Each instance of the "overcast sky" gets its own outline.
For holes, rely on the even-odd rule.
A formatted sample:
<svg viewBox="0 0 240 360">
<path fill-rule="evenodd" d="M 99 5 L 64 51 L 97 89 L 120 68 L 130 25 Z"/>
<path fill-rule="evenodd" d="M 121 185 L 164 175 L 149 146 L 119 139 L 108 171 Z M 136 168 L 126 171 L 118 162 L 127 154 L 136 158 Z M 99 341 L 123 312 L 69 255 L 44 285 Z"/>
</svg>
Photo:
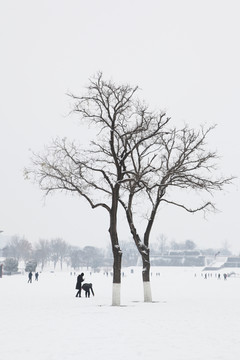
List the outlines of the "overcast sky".
<svg viewBox="0 0 240 360">
<path fill-rule="evenodd" d="M 0 237 L 15 235 L 23 236 L 33 243 L 41 238 L 48 239 L 60 237 L 70 243 L 81 247 L 86 245 L 105 246 L 110 242 L 108 232 L 108 218 L 103 210 L 91 210 L 83 199 L 57 194 L 45 199 L 38 187 L 23 179 L 23 169 L 29 165 L 31 153 L 28 149 L 39 150 L 57 136 L 65 136 L 83 141 L 87 138 L 88 134 L 81 130 L 76 117 L 68 116 L 70 105 L 66 92 L 81 94 L 90 77 L 99 70 L 103 71 L 104 77 L 122 83 L 141 86 L 141 95 L 153 108 L 166 110 L 176 124 L 184 122 L 195 128 L 203 123 L 218 125 L 208 145 L 220 154 L 220 171 L 226 175 L 240 176 L 239 164 L 240 146 L 239 142 L 240 48 L 239 1 L 205 0 L 198 1 L 190 0 L 127 0 L 118 1 L 110 0 L 75 1 L 67 0 L 9 0 L 0 2 L 1 65 L 0 70 L 0 92 L 1 96 L 0 117 L 0 229 L 4 230 Z M 239 178 L 233 184 L 216 196 L 214 200 L 220 212 L 216 214 L 210 214 L 205 220 L 202 214 L 191 215 L 180 209 L 165 206 L 161 209 L 153 233 L 152 242 L 161 234 L 165 234 L 168 240 L 183 241 L 190 239 L 204 247 L 221 247 L 226 241 L 234 252 L 240 251 L 239 191 Z M 128 229 L 120 215 L 120 240 L 129 239 Z"/>
</svg>

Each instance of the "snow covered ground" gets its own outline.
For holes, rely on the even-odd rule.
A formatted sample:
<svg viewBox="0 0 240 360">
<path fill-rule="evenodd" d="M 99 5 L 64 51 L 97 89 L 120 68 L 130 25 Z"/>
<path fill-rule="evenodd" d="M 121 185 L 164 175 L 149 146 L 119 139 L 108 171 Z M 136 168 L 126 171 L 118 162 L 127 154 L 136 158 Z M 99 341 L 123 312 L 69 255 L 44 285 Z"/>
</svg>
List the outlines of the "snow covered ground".
<svg viewBox="0 0 240 360">
<path fill-rule="evenodd" d="M 0 360 L 65 360 L 86 359 L 111 360 L 134 359 L 191 360 L 238 360 L 240 352 L 240 277 L 231 277 L 226 280 L 216 278 L 214 271 L 212 277 L 204 279 L 199 268 L 152 268 L 152 283 L 153 303 L 143 303 L 143 294 L 140 268 L 134 268 L 133 275 L 129 269 L 124 269 L 124 276 L 122 280 L 122 307 L 111 307 L 112 277 L 101 274 L 84 273 L 86 282 L 92 282 L 96 297 L 86 298 L 75 298 L 76 276 L 71 276 L 69 272 L 59 273 L 44 272 L 40 274 L 39 281 L 27 284 L 27 275 L 4 276 L 0 281 Z M 160 276 L 155 275 L 160 271 Z"/>
</svg>

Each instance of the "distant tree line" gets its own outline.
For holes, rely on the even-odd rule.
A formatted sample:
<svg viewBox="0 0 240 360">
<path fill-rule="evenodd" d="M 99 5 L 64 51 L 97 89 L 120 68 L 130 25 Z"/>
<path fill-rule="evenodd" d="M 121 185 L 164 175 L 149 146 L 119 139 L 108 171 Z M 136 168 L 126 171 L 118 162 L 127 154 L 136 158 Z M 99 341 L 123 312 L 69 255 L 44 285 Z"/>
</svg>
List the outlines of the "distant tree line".
<svg viewBox="0 0 240 360">
<path fill-rule="evenodd" d="M 77 246 L 73 246 L 69 244 L 61 238 L 57 238 L 49 240 L 45 239 L 41 239 L 37 242 L 33 244 L 23 237 L 17 236 L 13 236 L 8 243 L 2 250 L 2 256 L 5 258 L 4 265 L 5 272 L 10 274 L 18 272 L 18 265 L 19 261 L 23 261 L 25 264 L 25 271 L 35 271 L 37 266 L 40 271 L 43 271 L 46 266 L 53 265 L 54 270 L 58 264 L 62 270 L 64 264 L 72 269 L 77 270 L 82 267 L 89 268 L 95 270 L 100 267 L 112 267 L 113 259 L 111 248 L 110 246 L 105 249 L 92 246 L 86 246 L 82 248 Z M 123 261 L 123 266 L 136 266 L 139 255 L 133 243 L 125 241 L 121 244 L 124 252 Z"/>
<path fill-rule="evenodd" d="M 92 246 L 86 246 L 82 248 L 68 244 L 67 242 L 60 238 L 56 238 L 51 240 L 41 239 L 37 242 L 33 244 L 24 238 L 17 236 L 13 236 L 7 245 L 2 250 L 2 256 L 5 257 L 4 270 L 7 273 L 16 273 L 18 270 L 18 265 L 19 261 L 24 261 L 25 265 L 25 271 L 35 271 L 37 267 L 42 272 L 46 266 L 53 265 L 54 270 L 58 264 L 62 270 L 63 264 L 77 271 L 80 267 L 86 267 L 95 270 L 101 267 L 112 267 L 113 260 L 111 246 L 109 246 L 105 249 Z M 194 241 L 190 240 L 183 242 L 172 241 L 168 243 L 166 235 L 161 234 L 156 242 L 151 244 L 151 255 L 172 255 L 178 252 L 187 252 L 193 256 L 200 252 L 202 256 L 214 256 L 218 255 L 227 256 L 232 255 L 226 243 L 222 248 L 217 248 L 199 249 Z M 125 267 L 138 265 L 139 254 L 133 242 L 129 241 L 122 241 L 121 246 L 123 252 L 122 265 Z M 187 266 L 187 263 L 183 265 Z"/>
<path fill-rule="evenodd" d="M 56 238 L 51 240 L 41 239 L 37 242 L 33 244 L 24 238 L 15 235 L 2 250 L 2 256 L 5 257 L 5 270 L 11 268 L 13 272 L 16 272 L 18 261 L 25 261 L 26 271 L 30 270 L 34 271 L 37 265 L 42 272 L 46 266 L 52 263 L 54 268 L 55 269 L 58 264 L 62 270 L 64 264 L 76 270 L 82 267 L 90 267 L 94 269 L 100 266 L 112 266 L 112 257 L 108 258 L 106 250 L 91 246 L 86 246 L 82 248 L 68 244 L 67 242 L 60 238 Z"/>
<path fill-rule="evenodd" d="M 154 243 L 152 243 L 151 252 L 152 255 L 168 255 L 173 252 L 175 251 L 176 252 L 180 251 L 184 252 L 185 251 L 194 253 L 194 251 L 198 251 L 202 254 L 200 255 L 209 256 L 214 256 L 219 255 L 224 256 L 228 256 L 232 255 L 231 251 L 229 249 L 229 245 L 225 242 L 222 247 L 218 248 L 211 247 L 204 249 L 199 248 L 195 242 L 191 240 L 186 240 L 183 242 L 178 242 L 174 240 L 170 242 L 167 241 L 167 237 L 165 235 L 161 234 L 158 238 L 158 240 Z"/>
</svg>

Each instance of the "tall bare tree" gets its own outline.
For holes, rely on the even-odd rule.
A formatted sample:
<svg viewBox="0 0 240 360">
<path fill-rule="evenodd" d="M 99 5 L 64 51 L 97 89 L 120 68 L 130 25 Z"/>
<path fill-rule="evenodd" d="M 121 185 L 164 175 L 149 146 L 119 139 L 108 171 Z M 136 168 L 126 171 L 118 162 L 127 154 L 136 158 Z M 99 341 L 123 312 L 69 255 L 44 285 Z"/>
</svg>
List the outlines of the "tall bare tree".
<svg viewBox="0 0 240 360">
<path fill-rule="evenodd" d="M 86 95 L 82 96 L 70 95 L 74 102 L 74 112 L 78 114 L 81 120 L 85 120 L 99 131 L 96 138 L 87 149 L 82 149 L 80 145 L 70 141 L 57 139 L 40 154 L 33 154 L 32 168 L 26 170 L 26 177 L 32 176 L 46 194 L 55 191 L 64 191 L 78 194 L 86 200 L 93 209 L 101 207 L 108 212 L 109 220 L 109 231 L 113 255 L 113 290 L 112 305 L 120 305 L 121 264 L 122 254 L 119 244 L 117 225 L 117 218 L 120 186 L 125 178 L 132 175 L 126 173 L 126 163 L 131 161 L 131 152 L 153 134 L 153 126 L 157 134 L 167 121 L 163 115 L 157 118 L 148 113 L 147 107 L 134 97 L 138 87 L 132 87 L 128 85 L 117 85 L 110 81 L 104 81 L 100 72 L 96 77 L 90 80 Z M 129 141 L 134 134 L 135 141 Z M 149 133 L 149 123 L 153 124 Z"/>
<path fill-rule="evenodd" d="M 84 253 L 83 250 L 78 247 L 74 246 L 69 246 L 69 264 L 74 270 L 78 269 L 82 266 L 83 266 L 84 257 Z"/>
<path fill-rule="evenodd" d="M 41 269 L 43 272 L 44 267 L 46 263 L 50 258 L 51 250 L 51 248 L 49 240 L 42 239 L 38 239 L 40 240 L 35 244 L 34 249 L 34 257 L 37 261 L 37 262 L 41 263 Z"/>
<path fill-rule="evenodd" d="M 67 244 L 63 239 L 59 238 L 55 238 L 50 241 L 50 244 L 51 258 L 54 264 L 54 269 L 56 268 L 56 264 L 60 261 L 60 265 L 62 271 L 63 262 L 64 258 L 68 255 L 68 249 L 69 249 Z"/>
<path fill-rule="evenodd" d="M 18 260 L 23 260 L 25 261 L 30 258 L 30 257 L 32 253 L 32 246 L 30 242 L 24 238 L 17 236 L 12 236 L 10 240 L 8 245 L 4 248 L 4 256 L 16 258 Z"/>
<path fill-rule="evenodd" d="M 217 164 L 218 157 L 216 152 L 209 151 L 207 148 L 206 139 L 208 135 L 215 127 L 210 127 L 205 130 L 203 126 L 198 130 L 190 129 L 187 125 L 180 129 L 170 128 L 158 134 L 158 140 L 153 136 L 134 149 L 131 155 L 131 173 L 126 169 L 129 179 L 124 181 L 123 191 L 119 199 L 125 210 L 130 230 L 138 250 L 142 257 L 143 269 L 144 301 L 148 302 L 152 301 L 150 282 L 150 255 L 149 244 L 151 231 L 161 204 L 165 203 L 177 206 L 190 213 L 213 210 L 215 209 L 212 196 L 215 191 L 223 189 L 224 185 L 231 183 L 233 177 L 225 178 L 217 174 Z M 139 197 L 144 205 L 144 209 L 148 209 L 147 217 L 142 237 L 140 236 L 136 219 L 136 214 L 140 213 L 139 201 Z M 208 194 L 207 198 L 194 206 L 190 194 L 191 191 L 195 192 Z M 179 200 L 179 192 L 188 191 L 188 196 L 185 196 L 183 201 Z M 132 137 L 131 141 L 135 141 Z"/>
<path fill-rule="evenodd" d="M 151 301 L 151 297 L 149 273 L 150 268 L 149 253 L 149 240 L 151 231 L 160 203 L 165 202 L 174 204 L 192 212 L 203 210 L 213 205 L 208 201 L 202 205 L 193 209 L 169 197 L 170 189 L 176 188 L 199 189 L 209 192 L 220 188 L 231 180 L 226 179 L 212 180 L 199 172 L 204 169 L 208 173 L 215 167 L 209 163 L 216 158 L 216 153 L 209 153 L 205 154 L 204 145 L 205 138 L 209 131 L 196 132 L 185 127 L 181 130 L 169 129 L 168 124 L 170 120 L 165 113 L 157 113 L 150 111 L 147 105 L 136 98 L 137 87 L 132 87 L 128 85 L 117 85 L 110 81 L 104 81 L 101 72 L 95 78 L 91 79 L 85 96 L 70 95 L 74 103 L 73 112 L 79 115 L 81 121 L 86 121 L 97 133 L 94 140 L 84 149 L 74 141 L 69 141 L 65 139 L 57 139 L 45 148 L 45 152 L 33 155 L 32 168 L 26 170 L 26 176 L 32 177 L 46 194 L 56 191 L 63 191 L 77 194 L 86 200 L 93 209 L 101 207 L 107 212 L 109 219 L 109 228 L 113 257 L 113 290 L 112 305 L 120 305 L 121 266 L 122 254 L 119 244 L 117 223 L 118 207 L 119 201 L 123 205 L 134 241 L 143 258 L 143 271 L 144 295 L 145 301 Z M 140 194 L 148 199 L 151 209 L 143 239 L 140 237 L 133 214 L 134 201 Z"/>
</svg>

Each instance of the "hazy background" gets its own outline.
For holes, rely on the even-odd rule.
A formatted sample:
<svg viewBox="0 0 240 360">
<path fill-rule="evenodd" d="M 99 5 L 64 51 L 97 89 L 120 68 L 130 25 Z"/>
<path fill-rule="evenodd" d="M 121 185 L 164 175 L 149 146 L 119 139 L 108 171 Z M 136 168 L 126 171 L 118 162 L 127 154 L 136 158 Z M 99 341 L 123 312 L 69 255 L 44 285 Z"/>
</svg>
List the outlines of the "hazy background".
<svg viewBox="0 0 240 360">
<path fill-rule="evenodd" d="M 0 69 L 0 175 L 0 229 L 4 230 L 0 237 L 15 235 L 25 236 L 31 243 L 41 238 L 49 239 L 60 237 L 72 244 L 83 246 L 87 244 L 102 247 L 109 243 L 107 219 L 104 210 L 91 210 L 83 199 L 57 194 L 44 200 L 39 188 L 23 179 L 23 169 L 30 164 L 30 149 L 39 150 L 56 136 L 66 136 L 84 141 L 88 135 L 80 127 L 76 117 L 68 116 L 70 105 L 66 92 L 81 94 L 90 77 L 99 70 L 103 71 L 105 79 L 111 78 L 117 82 L 140 86 L 142 95 L 153 108 L 166 110 L 176 123 L 184 121 L 194 127 L 203 123 L 219 125 L 211 138 L 210 148 L 217 150 L 221 156 L 220 169 L 223 174 L 239 176 L 239 133 L 240 55 L 239 46 L 240 42 L 239 1 L 204 0 L 198 1 L 188 0 L 147 0 L 116 1 L 110 0 L 93 1 L 50 0 L 8 0 L 0 3 L 1 64 Z M 240 251 L 239 192 L 239 178 L 234 184 L 216 196 L 215 201 L 221 212 L 204 219 L 202 214 L 191 215 L 173 207 L 165 207 L 161 210 L 153 234 L 153 241 L 163 232 L 169 240 L 184 241 L 189 238 L 202 247 L 218 247 L 227 242 L 234 253 Z M 130 238 L 122 216 L 120 220 L 120 238 L 124 240 Z"/>
</svg>

